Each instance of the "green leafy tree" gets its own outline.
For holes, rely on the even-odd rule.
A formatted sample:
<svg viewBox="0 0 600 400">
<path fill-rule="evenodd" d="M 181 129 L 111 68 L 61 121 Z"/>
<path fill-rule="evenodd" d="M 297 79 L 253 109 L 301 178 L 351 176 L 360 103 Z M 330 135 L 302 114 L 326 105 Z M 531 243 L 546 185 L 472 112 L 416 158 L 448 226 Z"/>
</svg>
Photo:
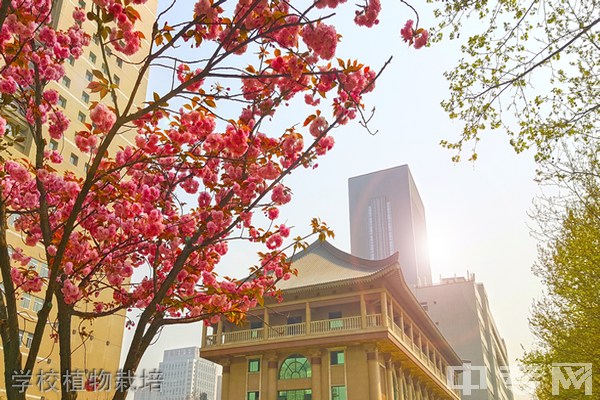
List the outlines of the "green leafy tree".
<svg viewBox="0 0 600 400">
<path fill-rule="evenodd" d="M 559 387 L 558 394 L 552 392 L 552 363 L 592 363 L 592 371 L 600 369 L 600 170 L 600 164 L 595 151 L 574 151 L 564 152 L 560 162 L 555 161 L 541 163 L 546 177 L 553 177 L 559 185 L 558 195 L 545 198 L 538 210 L 536 218 L 540 226 L 544 227 L 541 232 L 545 242 L 540 247 L 538 264 L 534 267 L 534 273 L 541 278 L 546 288 L 545 296 L 534 304 L 530 324 L 537 341 L 537 347 L 526 354 L 522 360 L 527 370 L 535 372 L 532 376 L 537 383 L 537 395 L 539 399 L 590 399 L 585 394 L 584 387 Z M 597 373 L 593 378 L 593 389 L 600 387 L 600 377 Z"/>
<path fill-rule="evenodd" d="M 436 12 L 440 22 L 437 40 L 441 39 L 443 31 L 453 39 L 466 34 L 471 34 L 461 49 L 463 56 L 456 67 L 445 74 L 449 83 L 450 97 L 441 104 L 451 118 L 463 121 L 465 126 L 458 140 L 441 142 L 444 146 L 459 151 L 454 160 L 459 160 L 464 144 L 473 144 L 471 159 L 477 159 L 476 146 L 482 132 L 489 130 L 504 130 L 509 134 L 510 142 L 518 153 L 532 146 L 536 151 L 536 160 L 548 159 L 560 138 L 571 137 L 586 144 L 597 139 L 600 115 L 600 4 L 594 0 L 581 0 L 518 1 L 456 0 L 445 3 Z"/>
</svg>

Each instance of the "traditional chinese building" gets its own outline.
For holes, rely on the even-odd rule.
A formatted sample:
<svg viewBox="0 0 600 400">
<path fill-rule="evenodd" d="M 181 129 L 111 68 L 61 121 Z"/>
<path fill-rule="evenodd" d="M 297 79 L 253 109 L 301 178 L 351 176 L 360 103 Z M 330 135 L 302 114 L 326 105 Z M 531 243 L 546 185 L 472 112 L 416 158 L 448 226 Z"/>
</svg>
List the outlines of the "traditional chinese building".
<svg viewBox="0 0 600 400">
<path fill-rule="evenodd" d="M 204 329 L 202 339 L 202 356 L 223 365 L 222 400 L 425 400 L 460 399 L 459 394 L 451 388 L 446 376 L 447 366 L 462 365 L 461 361 L 423 309 L 403 279 L 397 253 L 383 260 L 364 260 L 341 251 L 326 242 L 316 242 L 293 258 L 293 265 L 299 272 L 297 277 L 278 283 L 283 292 L 283 302 L 266 302 L 265 307 L 255 309 L 244 326 L 235 326 L 223 320 L 213 327 Z"/>
</svg>

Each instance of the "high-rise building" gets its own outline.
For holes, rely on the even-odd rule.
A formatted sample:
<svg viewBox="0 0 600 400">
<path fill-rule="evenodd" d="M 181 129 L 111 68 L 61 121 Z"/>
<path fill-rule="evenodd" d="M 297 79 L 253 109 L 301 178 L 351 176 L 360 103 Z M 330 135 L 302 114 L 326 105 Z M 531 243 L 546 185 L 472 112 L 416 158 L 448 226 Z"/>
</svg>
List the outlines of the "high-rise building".
<svg viewBox="0 0 600 400">
<path fill-rule="evenodd" d="M 473 274 L 466 278 L 462 277 L 443 279 L 439 284 L 419 287 L 416 288 L 415 294 L 421 304 L 469 369 L 471 385 L 480 387 L 471 389 L 469 394 L 463 390 L 462 398 L 469 400 L 512 400 L 513 396 L 510 386 L 509 361 L 505 343 L 499 333 L 489 308 L 488 299 L 483 284 L 476 282 Z"/>
<path fill-rule="evenodd" d="M 251 310 L 246 326 L 238 326 L 223 320 L 215 327 L 203 329 L 202 356 L 223 365 L 222 400 L 459 400 L 459 393 L 452 389 L 446 374 L 448 366 L 460 365 L 460 359 L 425 312 L 403 279 L 396 254 L 382 260 L 366 260 L 345 253 L 326 242 L 317 241 L 292 259 L 292 266 L 298 270 L 298 275 L 277 284 L 283 294 L 283 302 L 267 298 L 265 306 Z"/>
<path fill-rule="evenodd" d="M 159 387 L 155 388 L 148 387 L 144 390 L 135 391 L 134 400 L 220 400 L 220 386 L 222 367 L 215 363 L 200 357 L 200 347 L 188 347 L 168 350 L 164 352 L 163 359 L 158 369 L 162 374 L 162 382 Z"/>
<path fill-rule="evenodd" d="M 427 237 L 424 207 L 407 164 L 355 177 L 349 178 L 349 196 L 351 252 L 355 256 L 372 260 L 385 258 L 396 252 L 399 252 L 399 260 L 405 280 L 410 287 L 431 284 L 431 272 L 427 244 Z"/>
<path fill-rule="evenodd" d="M 125 104 L 139 75 L 137 63 L 150 44 L 143 39 L 140 54 L 128 57 L 106 48 L 106 63 L 103 58 L 99 40 L 95 36 L 79 60 L 72 59 L 64 64 L 65 74 L 61 81 L 48 83 L 48 88 L 56 89 L 59 94 L 59 106 L 72 122 L 60 142 L 46 136 L 48 146 L 62 154 L 64 161 L 55 167 L 60 171 L 70 170 L 81 177 L 85 174 L 89 160 L 89 154 L 81 153 L 74 142 L 75 132 L 84 129 L 83 123 L 89 122 L 88 111 L 92 101 L 100 100 L 97 94 L 92 94 L 86 89 L 90 81 L 95 79 L 93 71 L 97 70 L 112 78 L 112 82 L 117 85 L 117 100 L 120 105 Z M 101 322 L 73 320 L 73 370 L 69 373 L 103 371 L 111 375 L 113 391 L 120 357 L 125 320 L 125 311 L 114 316 L 103 318 Z M 60 369 L 59 364 L 58 347 L 50 336 L 53 324 L 48 324 L 38 357 L 39 361 L 32 374 L 28 395 L 38 398 L 52 399 L 60 397 L 60 383 L 63 377 L 55 375 Z M 21 294 L 18 300 L 20 314 L 21 344 L 22 352 L 26 355 L 32 341 L 37 312 L 43 305 L 43 288 L 41 294 Z M 44 258 L 44 250 L 41 246 L 33 247 L 24 245 L 21 234 L 11 229 L 18 215 L 9 215 L 7 239 L 10 248 L 18 245 L 31 259 L 29 267 L 38 271 L 42 277 L 48 277 L 48 267 Z M 23 138 L 10 150 L 14 158 L 32 158 L 35 151 L 32 138 L 24 124 L 23 117 L 14 112 L 3 116 L 7 119 L 9 126 Z M 73 24 L 72 14 L 77 6 L 89 11 L 94 3 L 90 0 L 57 0 L 53 2 L 52 23 L 59 29 L 66 29 Z M 155 19 L 158 0 L 150 0 L 144 5 L 137 8 L 142 20 L 136 27 L 143 32 L 146 38 L 151 37 L 151 31 Z M 135 103 L 140 104 L 145 100 L 148 80 L 145 75 L 135 97 Z M 116 140 L 112 150 L 123 144 L 132 143 L 132 133 L 122 133 Z M 97 29 L 91 21 L 83 21 L 83 29 L 93 35 Z M 40 374 L 46 374 L 47 382 L 40 381 Z M 0 399 L 4 390 L 3 381 L 0 385 Z M 0 367 L 0 376 L 4 376 L 3 362 Z M 84 389 L 79 398 L 86 398 Z"/>
</svg>

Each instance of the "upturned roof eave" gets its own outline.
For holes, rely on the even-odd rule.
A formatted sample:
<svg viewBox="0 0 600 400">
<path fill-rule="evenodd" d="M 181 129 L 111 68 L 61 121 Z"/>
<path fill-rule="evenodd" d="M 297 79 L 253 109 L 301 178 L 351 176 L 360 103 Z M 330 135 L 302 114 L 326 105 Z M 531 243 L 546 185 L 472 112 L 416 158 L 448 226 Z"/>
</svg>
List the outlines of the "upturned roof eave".
<svg viewBox="0 0 600 400">
<path fill-rule="evenodd" d="M 311 291 L 351 285 L 355 284 L 371 282 L 389 273 L 392 273 L 394 270 L 399 269 L 399 265 L 391 264 L 384 268 L 367 275 L 359 277 L 354 277 L 332 281 L 322 282 L 301 286 L 281 289 L 282 294 L 294 294 Z"/>
</svg>

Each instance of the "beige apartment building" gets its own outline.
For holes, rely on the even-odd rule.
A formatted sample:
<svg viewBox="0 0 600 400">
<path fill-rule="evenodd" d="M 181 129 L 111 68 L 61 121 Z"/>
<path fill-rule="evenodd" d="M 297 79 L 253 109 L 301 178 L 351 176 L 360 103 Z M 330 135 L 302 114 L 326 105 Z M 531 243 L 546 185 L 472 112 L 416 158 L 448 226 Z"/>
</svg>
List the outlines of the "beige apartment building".
<svg viewBox="0 0 600 400">
<path fill-rule="evenodd" d="M 268 301 L 263 308 L 254 309 L 244 326 L 237 326 L 223 320 L 215 326 L 203 329 L 201 356 L 223 365 L 222 400 L 457 400 L 461 397 L 452 387 L 446 375 L 447 367 L 463 363 L 422 308 L 403 278 L 396 254 L 382 260 L 366 260 L 347 254 L 328 243 L 317 241 L 293 258 L 293 266 L 299 271 L 298 276 L 278 283 L 283 295 L 283 302 Z"/>
<path fill-rule="evenodd" d="M 50 147 L 61 152 L 64 159 L 63 163 L 55 167 L 60 170 L 69 170 L 83 176 L 89 161 L 89 155 L 80 152 L 74 142 L 74 133 L 85 128 L 83 124 L 88 122 L 88 110 L 92 102 L 100 100 L 97 94 L 92 94 L 86 89 L 90 81 L 94 80 L 93 70 L 100 70 L 118 86 L 118 103 L 124 105 L 139 74 L 138 67 L 131 63 L 137 60 L 108 52 L 106 62 L 103 58 L 99 43 L 95 38 L 90 44 L 79 59 L 64 63 L 65 75 L 61 81 L 48 85 L 59 92 L 59 104 L 71 121 L 69 129 L 60 141 L 47 138 Z M 120 358 L 125 319 L 125 313 L 103 319 L 101 323 L 73 321 L 73 364 L 76 371 L 104 371 L 111 375 L 113 391 Z M 49 325 L 41 348 L 28 395 L 32 399 L 58 399 L 60 384 L 58 349 L 50 335 L 51 328 Z M 21 319 L 21 343 L 23 355 L 27 353 L 32 341 L 37 312 L 43 305 L 43 292 L 34 295 L 23 294 L 19 300 Z M 7 240 L 10 246 L 19 246 L 31 257 L 30 268 L 37 270 L 43 278 L 49 276 L 42 246 L 35 248 L 24 245 L 20 233 L 10 230 L 17 216 L 12 215 L 8 222 Z M 93 0 L 58 0 L 54 1 L 53 21 L 59 29 L 66 29 L 73 23 L 72 13 L 77 6 L 90 11 Z M 139 26 L 148 39 L 155 19 L 158 0 L 149 0 L 146 5 L 138 7 L 142 22 Z M 33 155 L 32 138 L 23 127 L 17 130 L 25 139 L 10 150 L 14 158 L 27 158 Z M 78 398 L 109 399 L 110 392 L 88 393 L 81 391 Z M 17 113 L 5 115 L 12 129 L 24 124 Z M 148 80 L 145 76 L 135 101 L 139 104 L 145 100 Z M 127 133 L 119 137 L 113 148 L 128 143 L 133 134 Z M 85 20 L 84 29 L 88 32 L 94 33 L 94 24 Z M 0 399 L 5 398 L 4 379 L 0 379 Z M 141 53 L 148 48 L 148 42 L 143 42 Z M 88 335 L 85 339 L 79 334 L 83 329 Z M 4 366 L 1 362 L 0 377 L 4 375 Z"/>
</svg>

